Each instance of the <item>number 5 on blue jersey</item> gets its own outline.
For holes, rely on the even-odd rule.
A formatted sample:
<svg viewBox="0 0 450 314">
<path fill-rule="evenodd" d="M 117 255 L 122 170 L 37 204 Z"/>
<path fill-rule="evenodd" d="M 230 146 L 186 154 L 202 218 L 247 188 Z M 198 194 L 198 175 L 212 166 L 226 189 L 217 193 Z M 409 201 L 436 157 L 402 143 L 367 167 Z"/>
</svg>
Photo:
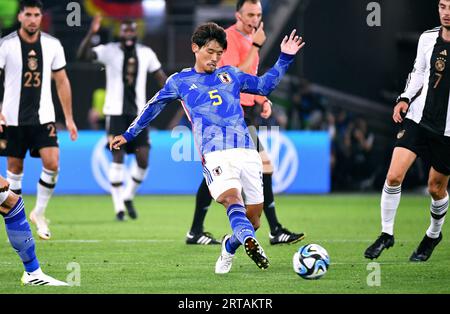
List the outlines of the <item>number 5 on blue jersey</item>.
<svg viewBox="0 0 450 314">
<path fill-rule="evenodd" d="M 213 104 L 213 106 L 217 106 L 221 105 L 223 101 L 222 102 L 222 97 L 218 94 L 218 90 L 216 88 L 215 90 L 209 91 L 210 99 L 215 101 L 211 104 Z"/>
</svg>

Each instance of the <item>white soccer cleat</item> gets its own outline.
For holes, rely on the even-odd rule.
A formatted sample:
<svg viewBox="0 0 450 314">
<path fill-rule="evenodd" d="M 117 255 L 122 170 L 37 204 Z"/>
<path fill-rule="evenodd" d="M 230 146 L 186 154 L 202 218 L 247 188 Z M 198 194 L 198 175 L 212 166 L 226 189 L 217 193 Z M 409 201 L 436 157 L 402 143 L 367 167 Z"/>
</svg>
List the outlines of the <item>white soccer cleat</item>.
<svg viewBox="0 0 450 314">
<path fill-rule="evenodd" d="M 235 255 L 230 253 L 226 250 L 226 246 L 225 244 L 228 239 L 231 238 L 231 235 L 225 235 L 222 241 L 222 249 L 221 254 L 218 259 L 215 266 L 215 273 L 218 274 L 224 274 L 228 273 L 231 269 L 234 256 Z"/>
<path fill-rule="evenodd" d="M 32 223 L 36 225 L 36 231 L 39 237 L 44 240 L 49 240 L 51 237 L 51 233 L 48 226 L 49 222 L 43 215 L 36 214 L 34 210 L 32 212 L 31 210 L 29 217 Z"/>
<path fill-rule="evenodd" d="M 41 286 L 68 286 L 68 284 L 64 282 L 60 281 L 49 276 L 40 271 L 41 272 L 35 273 L 37 274 L 33 273 L 24 272 L 22 277 L 21 280 L 22 285 Z"/>
</svg>

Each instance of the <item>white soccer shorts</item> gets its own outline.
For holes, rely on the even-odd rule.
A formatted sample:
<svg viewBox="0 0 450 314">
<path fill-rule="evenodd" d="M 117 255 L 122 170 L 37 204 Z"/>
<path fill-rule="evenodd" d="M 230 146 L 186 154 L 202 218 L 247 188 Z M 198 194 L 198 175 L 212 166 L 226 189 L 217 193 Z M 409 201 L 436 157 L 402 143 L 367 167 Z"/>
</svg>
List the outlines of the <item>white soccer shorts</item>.
<svg viewBox="0 0 450 314">
<path fill-rule="evenodd" d="M 243 191 L 244 201 L 246 205 L 256 205 L 264 202 L 262 175 L 262 163 L 260 155 L 255 149 L 234 148 L 225 150 L 211 152 L 204 155 L 205 163 L 203 169 L 203 173 L 212 196 L 216 200 L 221 194 L 230 189 L 236 188 L 242 193 Z"/>
</svg>

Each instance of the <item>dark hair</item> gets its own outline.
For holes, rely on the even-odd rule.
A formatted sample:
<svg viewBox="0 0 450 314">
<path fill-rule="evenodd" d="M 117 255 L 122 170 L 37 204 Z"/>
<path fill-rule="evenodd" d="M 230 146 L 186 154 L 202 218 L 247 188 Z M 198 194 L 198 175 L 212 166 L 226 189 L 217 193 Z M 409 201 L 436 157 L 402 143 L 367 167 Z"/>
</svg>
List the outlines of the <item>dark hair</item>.
<svg viewBox="0 0 450 314">
<path fill-rule="evenodd" d="M 43 8 L 43 5 L 41 1 L 42 0 L 21 0 L 20 3 L 19 8 L 20 6 L 20 12 L 23 12 L 26 7 L 32 7 L 32 8 L 36 7 L 40 9 L 42 12 Z"/>
<path fill-rule="evenodd" d="M 254 4 L 256 4 L 260 2 L 260 0 L 238 0 L 236 4 L 236 11 L 240 11 L 240 10 L 242 7 L 246 2 L 250 2 Z"/>
<path fill-rule="evenodd" d="M 221 27 L 215 23 L 211 22 L 199 25 L 192 36 L 191 41 L 196 44 L 201 48 L 212 40 L 216 40 L 223 49 L 227 49 L 227 43 L 225 30 Z"/>
</svg>

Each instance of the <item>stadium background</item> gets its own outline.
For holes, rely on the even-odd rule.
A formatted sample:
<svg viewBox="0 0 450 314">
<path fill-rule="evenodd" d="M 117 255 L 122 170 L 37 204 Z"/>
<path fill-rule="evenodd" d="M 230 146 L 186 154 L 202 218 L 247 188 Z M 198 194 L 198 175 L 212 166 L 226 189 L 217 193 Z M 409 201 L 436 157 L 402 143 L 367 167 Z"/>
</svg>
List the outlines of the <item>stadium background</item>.
<svg viewBox="0 0 450 314">
<path fill-rule="evenodd" d="M 292 256 L 298 246 L 269 246 L 267 221 L 263 218 L 258 236 L 273 265 L 263 273 L 251 263 L 242 251 L 238 253 L 232 272 L 226 276 L 216 276 L 212 268 L 220 250 L 218 246 L 187 246 L 184 241 L 193 213 L 196 189 L 201 179 L 200 166 L 190 138 L 187 161 L 177 162 L 171 158 L 172 149 L 179 138 L 170 131 L 176 125 L 186 125 L 179 116 L 178 106 L 169 106 L 152 124 L 152 148 L 149 177 L 135 201 L 140 214 L 137 221 L 115 222 L 111 199 L 106 192 L 107 182 L 94 178 L 96 170 L 105 181 L 104 169 L 110 155 L 102 147 L 104 142 L 101 109 L 104 94 L 105 78 L 101 66 L 75 61 L 76 51 L 90 24 L 93 15 L 98 12 L 105 16 L 97 43 L 114 40 L 120 19 L 132 17 L 140 20 L 140 41 L 154 48 L 168 74 L 192 65 L 193 59 L 189 44 L 190 32 L 201 22 L 212 20 L 226 27 L 234 22 L 234 1 L 156 0 L 135 1 L 115 0 L 81 0 L 81 26 L 67 26 L 67 0 L 43 0 L 46 6 L 43 29 L 61 40 L 68 60 L 67 70 L 72 85 L 75 120 L 81 130 L 78 142 L 71 143 L 65 131 L 60 107 L 55 96 L 61 147 L 61 175 L 47 212 L 51 220 L 52 239 L 48 241 L 37 240 L 37 251 L 43 269 L 57 278 L 69 278 L 73 262 L 81 268 L 81 285 L 67 290 L 55 288 L 25 289 L 18 284 L 22 268 L 15 253 L 8 244 L 4 231 L 0 235 L 0 293 L 178 293 L 283 294 L 295 294 L 296 303 L 302 293 L 449 293 L 450 281 L 448 239 L 438 248 L 429 263 L 409 264 L 408 259 L 429 223 L 429 197 L 404 192 L 396 224 L 396 247 L 377 260 L 382 270 L 381 285 L 370 285 L 371 263 L 363 257 L 363 252 L 379 232 L 379 197 L 397 128 L 391 121 L 393 101 L 402 90 L 413 63 L 420 33 L 439 24 L 435 0 L 378 0 L 381 7 L 381 27 L 369 27 L 366 22 L 368 0 L 262 0 L 268 41 L 261 51 L 261 73 L 275 61 L 282 36 L 295 26 L 304 37 L 307 44 L 281 85 L 271 96 L 274 106 L 274 117 L 267 121 L 258 121 L 263 125 L 278 125 L 287 141 L 280 156 L 293 156 L 286 153 L 290 146 L 298 154 L 274 175 L 275 191 L 290 194 L 277 196 L 277 214 L 290 230 L 307 232 L 306 241 L 323 245 L 331 256 L 330 272 L 320 281 L 302 281 L 292 270 Z M 41 167 L 40 160 L 26 159 L 23 190 L 28 213 L 35 201 L 34 192 Z M 205 221 L 205 228 L 218 237 L 230 231 L 223 207 L 213 203 Z M 17 0 L 0 0 L 1 37 L 16 29 Z M 404 184 L 404 190 L 423 194 L 428 166 L 419 161 L 414 166 Z M 367 142 L 374 141 L 370 150 L 364 151 L 353 136 L 357 129 L 363 131 Z M 290 187 L 282 187 L 297 162 L 297 169 Z M 154 94 L 156 83 L 149 77 L 148 96 Z M 0 163 L 0 173 L 5 174 L 5 158 Z M 442 233 L 448 234 L 448 222 Z"/>
<path fill-rule="evenodd" d="M 378 1 L 381 6 L 381 27 L 368 27 L 366 20 L 369 13 L 367 6 L 370 1 L 348 0 L 336 2 L 332 1 L 289 0 L 275 1 L 262 0 L 268 41 L 261 53 L 260 73 L 275 61 L 281 37 L 295 26 L 308 43 L 280 87 L 270 96 L 275 105 L 272 119 L 257 121 L 261 125 L 278 125 L 282 131 L 300 130 L 303 138 L 312 132 L 322 131 L 329 134 L 329 143 L 323 142 L 321 152 L 330 156 L 313 165 L 315 169 L 324 169 L 324 173 L 318 176 L 304 171 L 296 171 L 297 175 L 318 188 L 307 189 L 293 179 L 291 189 L 281 186 L 288 173 L 274 178 L 277 192 L 298 193 L 321 193 L 333 191 L 362 191 L 379 190 L 383 183 L 396 130 L 390 118 L 392 106 L 396 97 L 402 90 L 415 56 L 417 40 L 421 32 L 437 25 L 438 18 L 433 1 Z M 69 26 L 67 21 L 69 1 L 46 0 L 43 29 L 59 38 L 64 46 L 68 64 L 67 69 L 73 91 L 73 104 L 76 123 L 81 130 L 103 129 L 101 108 L 104 97 L 105 77 L 102 66 L 76 61 L 76 51 L 88 29 L 93 15 L 100 13 L 105 17 L 99 35 L 93 39 L 100 44 L 115 39 L 119 21 L 128 17 L 139 20 L 140 41 L 152 47 L 159 57 L 165 71 L 170 74 L 192 64 L 189 39 L 192 31 L 199 23 L 212 20 L 225 27 L 234 23 L 234 1 L 156 0 L 93 0 L 77 1 L 81 6 L 81 26 Z M 0 0 L 0 25 L 3 36 L 16 28 L 17 0 Z M 179 114 L 180 107 L 175 104 L 167 108 L 151 125 L 156 130 L 171 130 L 174 126 L 186 124 Z M 404 187 L 419 189 L 426 183 L 427 166 L 419 160 L 409 174 Z M 149 182 L 143 186 L 143 193 L 193 193 L 200 178 L 199 171 L 184 169 L 192 179 L 192 189 L 154 189 Z M 73 154 L 65 153 L 71 148 L 62 148 L 63 172 L 65 159 L 93 153 L 82 135 Z M 313 148 L 295 146 L 299 165 L 309 165 L 316 158 Z M 159 164 L 169 158 L 160 157 L 159 145 L 153 145 L 151 164 L 167 168 L 171 164 Z M 64 174 L 56 193 L 85 192 L 64 184 Z M 368 148 L 363 148 L 353 135 L 358 129 L 363 131 Z M 34 184 L 27 184 L 27 179 L 34 180 L 34 174 L 25 176 L 24 193 L 34 193 Z M 61 108 L 54 92 L 59 129 L 63 129 Z M 155 93 L 157 85 L 150 76 L 148 82 L 148 99 Z M 173 140 L 170 132 L 158 132 L 165 142 Z M 102 193 L 100 178 L 91 193 Z M 72 168 L 75 174 L 83 167 L 81 163 Z M 35 169 L 34 164 L 27 160 L 26 168 Z M 75 180 L 67 173 L 68 183 Z M 302 142 L 292 133 L 297 143 Z"/>
</svg>

